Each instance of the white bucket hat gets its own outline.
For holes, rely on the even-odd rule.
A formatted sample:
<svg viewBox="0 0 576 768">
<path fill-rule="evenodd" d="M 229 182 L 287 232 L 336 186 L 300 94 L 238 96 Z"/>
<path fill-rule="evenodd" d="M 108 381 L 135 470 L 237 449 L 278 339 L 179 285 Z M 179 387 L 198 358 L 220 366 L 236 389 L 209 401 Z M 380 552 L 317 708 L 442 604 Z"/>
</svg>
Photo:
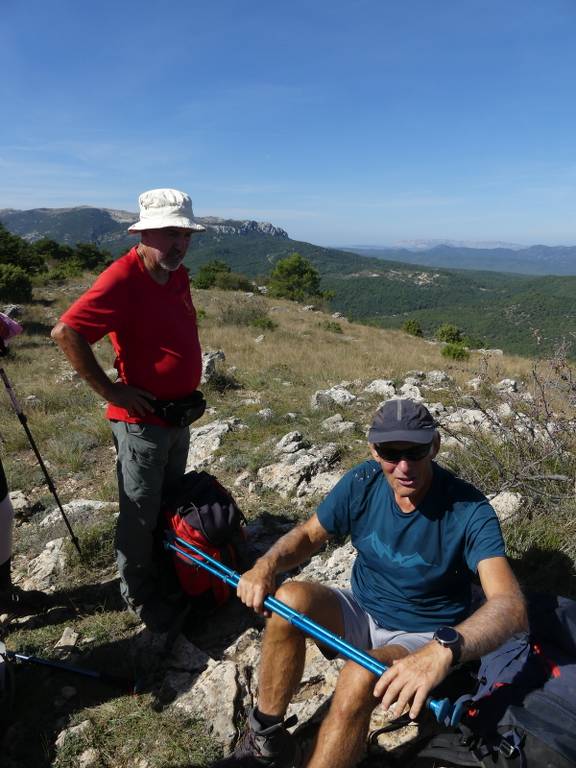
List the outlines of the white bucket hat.
<svg viewBox="0 0 576 768">
<path fill-rule="evenodd" d="M 158 229 L 170 227 L 184 228 L 203 232 L 206 228 L 194 220 L 191 198 L 187 194 L 177 190 L 167 188 L 146 191 L 139 196 L 140 219 L 128 228 L 128 232 L 135 232 L 152 229 Z"/>
</svg>

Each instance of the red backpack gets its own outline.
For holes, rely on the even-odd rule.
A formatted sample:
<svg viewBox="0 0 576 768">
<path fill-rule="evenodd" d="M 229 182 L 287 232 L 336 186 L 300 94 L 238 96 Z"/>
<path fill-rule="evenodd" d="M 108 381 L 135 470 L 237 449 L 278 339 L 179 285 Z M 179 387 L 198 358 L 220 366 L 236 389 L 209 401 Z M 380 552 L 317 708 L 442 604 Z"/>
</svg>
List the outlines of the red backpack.
<svg viewBox="0 0 576 768">
<path fill-rule="evenodd" d="M 243 572 L 251 563 L 243 527 L 247 522 L 232 496 L 213 475 L 203 471 L 186 473 L 173 489 L 164 506 L 164 514 L 169 531 L 175 536 L 185 540 L 231 568 Z M 215 605 L 222 605 L 229 600 L 232 590 L 228 585 L 202 568 L 196 567 L 188 558 L 173 552 L 173 562 L 181 588 L 187 595 Z"/>
</svg>

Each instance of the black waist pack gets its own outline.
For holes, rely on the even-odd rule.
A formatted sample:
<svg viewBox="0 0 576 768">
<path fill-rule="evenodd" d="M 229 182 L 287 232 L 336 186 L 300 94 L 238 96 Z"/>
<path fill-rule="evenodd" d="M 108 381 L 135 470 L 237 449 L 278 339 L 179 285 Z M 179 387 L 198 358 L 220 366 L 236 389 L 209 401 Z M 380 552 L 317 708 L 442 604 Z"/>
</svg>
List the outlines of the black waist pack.
<svg viewBox="0 0 576 768">
<path fill-rule="evenodd" d="M 170 400 L 163 400 L 157 399 L 153 401 L 154 413 L 172 426 L 180 427 L 184 427 L 189 425 L 200 418 L 204 414 L 206 407 L 206 401 L 201 391 L 195 390 L 192 394 L 180 399 Z"/>
</svg>

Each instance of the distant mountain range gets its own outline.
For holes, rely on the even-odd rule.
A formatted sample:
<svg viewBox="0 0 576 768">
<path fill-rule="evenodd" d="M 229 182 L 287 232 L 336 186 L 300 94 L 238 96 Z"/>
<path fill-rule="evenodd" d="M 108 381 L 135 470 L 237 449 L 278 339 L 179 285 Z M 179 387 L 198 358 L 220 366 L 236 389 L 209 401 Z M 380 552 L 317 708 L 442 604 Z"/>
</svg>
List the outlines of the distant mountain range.
<svg viewBox="0 0 576 768">
<path fill-rule="evenodd" d="M 548 354 L 557 350 L 562 341 L 576 339 L 576 287 L 575 248 L 550 248 L 539 246 L 517 250 L 509 248 L 474 249 L 441 245 L 416 253 L 407 249 L 372 249 L 340 250 L 292 240 L 284 230 L 267 223 L 207 217 L 201 220 L 208 230 L 195 236 L 185 263 L 193 275 L 203 263 L 216 259 L 226 262 L 232 269 L 257 281 L 265 278 L 278 260 L 296 251 L 313 264 L 322 276 L 322 287 L 335 293 L 330 306 L 350 318 L 387 327 L 399 328 L 408 319 L 419 320 L 426 336 L 432 336 L 440 323 L 449 322 L 459 326 L 477 347 L 498 347 L 510 352 L 533 355 Z M 136 243 L 137 237 L 127 235 L 126 229 L 138 216 L 126 211 L 81 207 L 64 209 L 0 210 L 0 222 L 10 231 L 32 242 L 45 236 L 64 243 L 93 242 L 117 255 Z M 455 268 L 437 266 L 448 262 Z M 507 272 L 490 271 L 497 267 Z"/>
<path fill-rule="evenodd" d="M 415 241 L 421 245 L 412 244 L 401 247 L 354 246 L 347 249 L 356 253 L 377 258 L 427 266 L 505 272 L 538 275 L 576 275 L 576 246 L 555 246 L 537 245 L 526 247 L 508 244 L 493 244 L 489 247 L 471 247 L 459 244 L 441 243 L 434 245 L 425 245 L 426 241 Z"/>
</svg>

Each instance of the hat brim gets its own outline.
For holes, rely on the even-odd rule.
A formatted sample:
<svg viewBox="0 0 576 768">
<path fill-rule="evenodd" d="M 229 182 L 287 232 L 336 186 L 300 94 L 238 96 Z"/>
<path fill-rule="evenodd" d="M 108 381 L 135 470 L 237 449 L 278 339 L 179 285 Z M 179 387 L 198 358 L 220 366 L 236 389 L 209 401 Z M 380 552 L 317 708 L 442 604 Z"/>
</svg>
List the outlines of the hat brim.
<svg viewBox="0 0 576 768">
<path fill-rule="evenodd" d="M 419 444 L 428 444 L 432 442 L 437 433 L 437 429 L 427 430 L 401 430 L 390 432 L 384 432 L 371 428 L 368 433 L 368 442 L 375 444 L 397 442 L 405 442 Z"/>
<path fill-rule="evenodd" d="M 153 221 L 137 221 L 128 228 L 128 233 L 133 233 L 148 230 L 169 228 L 171 227 L 187 229 L 194 231 L 206 231 L 206 227 L 190 219 L 183 217 L 173 217 L 169 219 L 164 218 Z"/>
</svg>

